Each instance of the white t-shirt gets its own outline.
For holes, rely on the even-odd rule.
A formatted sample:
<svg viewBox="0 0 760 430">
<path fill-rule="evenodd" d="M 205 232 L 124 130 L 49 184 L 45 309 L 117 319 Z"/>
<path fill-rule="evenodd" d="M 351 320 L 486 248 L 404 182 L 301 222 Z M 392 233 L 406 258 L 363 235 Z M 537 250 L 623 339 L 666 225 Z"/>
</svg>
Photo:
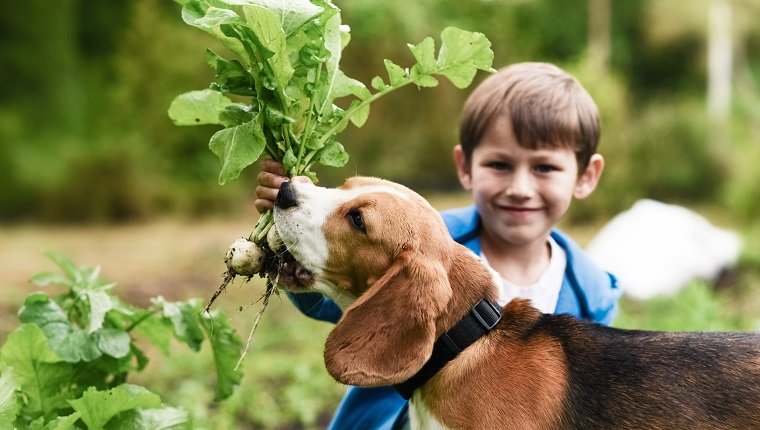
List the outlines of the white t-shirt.
<svg viewBox="0 0 760 430">
<path fill-rule="evenodd" d="M 565 251 L 558 245 L 554 239 L 550 237 L 548 241 L 550 246 L 551 252 L 550 262 L 547 269 L 536 282 L 528 285 L 517 285 L 505 279 L 500 278 L 502 286 L 498 303 L 503 306 L 513 299 L 518 297 L 531 300 L 532 305 L 544 313 L 554 313 L 557 305 L 559 294 L 564 278 L 567 261 L 567 257 Z M 481 254 L 482 260 L 488 265 L 487 259 Z"/>
</svg>

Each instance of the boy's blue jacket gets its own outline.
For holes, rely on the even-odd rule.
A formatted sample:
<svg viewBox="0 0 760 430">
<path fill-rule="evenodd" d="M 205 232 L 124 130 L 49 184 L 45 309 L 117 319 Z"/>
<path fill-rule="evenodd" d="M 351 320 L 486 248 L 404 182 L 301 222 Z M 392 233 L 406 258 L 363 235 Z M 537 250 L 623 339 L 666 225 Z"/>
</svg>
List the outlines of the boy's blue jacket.
<svg viewBox="0 0 760 430">
<path fill-rule="evenodd" d="M 598 268 L 570 238 L 555 229 L 551 235 L 567 254 L 567 266 L 555 313 L 563 313 L 607 325 L 610 324 L 617 310 L 617 303 L 621 293 L 614 276 Z M 349 386 L 330 424 L 329 429 L 336 430 L 363 429 L 378 429 L 389 430 L 397 427 L 406 419 L 407 403 L 392 387 L 379 387 L 365 388 Z M 452 237 L 480 256 L 481 251 L 478 236 L 480 225 L 480 218 L 473 204 L 467 207 L 445 211 L 441 213 Z M 342 311 L 335 303 L 318 293 L 287 294 L 297 308 L 312 318 L 335 323 L 342 316 Z"/>
</svg>

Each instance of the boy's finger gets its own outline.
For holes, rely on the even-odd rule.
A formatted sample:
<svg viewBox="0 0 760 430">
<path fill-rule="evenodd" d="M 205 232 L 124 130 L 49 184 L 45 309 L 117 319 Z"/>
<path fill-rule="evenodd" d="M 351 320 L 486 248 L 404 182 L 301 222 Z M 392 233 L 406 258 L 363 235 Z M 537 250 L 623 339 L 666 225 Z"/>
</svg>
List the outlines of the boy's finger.
<svg viewBox="0 0 760 430">
<path fill-rule="evenodd" d="M 277 189 L 281 186 L 283 182 L 286 182 L 289 178 L 272 173 L 265 171 L 261 171 L 257 177 L 257 181 L 260 186 Z"/>
<path fill-rule="evenodd" d="M 262 172 L 268 172 L 278 176 L 288 176 L 286 171 L 281 163 L 274 160 L 267 158 L 263 158 L 260 165 Z"/>
<path fill-rule="evenodd" d="M 279 189 L 262 185 L 258 185 L 255 190 L 255 194 L 257 199 L 264 199 L 274 201 L 278 193 Z"/>
<path fill-rule="evenodd" d="M 257 199 L 254 201 L 254 205 L 256 209 L 259 213 L 262 213 L 268 210 L 272 210 L 274 206 L 274 205 L 272 200 L 264 199 Z"/>
</svg>

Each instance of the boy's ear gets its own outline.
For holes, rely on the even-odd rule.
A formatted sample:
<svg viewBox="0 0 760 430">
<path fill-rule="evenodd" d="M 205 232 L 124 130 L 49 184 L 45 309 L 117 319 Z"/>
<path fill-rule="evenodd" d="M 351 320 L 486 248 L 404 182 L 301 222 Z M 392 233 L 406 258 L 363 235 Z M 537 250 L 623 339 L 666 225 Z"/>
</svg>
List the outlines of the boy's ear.
<svg viewBox="0 0 760 430">
<path fill-rule="evenodd" d="M 465 190 L 470 191 L 472 182 L 470 165 L 465 155 L 461 145 L 456 145 L 453 150 L 453 155 L 456 167 L 459 180 L 461 184 Z"/>
<path fill-rule="evenodd" d="M 583 199 L 589 196 L 595 189 L 598 183 L 604 168 L 604 158 L 599 154 L 593 154 L 584 172 L 579 177 L 574 190 L 574 197 L 578 199 Z"/>
</svg>

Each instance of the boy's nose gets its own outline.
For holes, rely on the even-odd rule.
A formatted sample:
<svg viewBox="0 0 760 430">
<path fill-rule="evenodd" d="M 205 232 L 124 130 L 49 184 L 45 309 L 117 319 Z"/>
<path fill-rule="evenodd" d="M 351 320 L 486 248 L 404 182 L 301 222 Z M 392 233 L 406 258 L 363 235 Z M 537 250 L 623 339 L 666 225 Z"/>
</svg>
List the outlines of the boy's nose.
<svg viewBox="0 0 760 430">
<path fill-rule="evenodd" d="M 508 185 L 506 192 L 508 197 L 521 200 L 525 199 L 529 199 L 534 191 L 533 179 L 530 173 L 518 169 L 512 176 L 512 180 Z"/>
</svg>

